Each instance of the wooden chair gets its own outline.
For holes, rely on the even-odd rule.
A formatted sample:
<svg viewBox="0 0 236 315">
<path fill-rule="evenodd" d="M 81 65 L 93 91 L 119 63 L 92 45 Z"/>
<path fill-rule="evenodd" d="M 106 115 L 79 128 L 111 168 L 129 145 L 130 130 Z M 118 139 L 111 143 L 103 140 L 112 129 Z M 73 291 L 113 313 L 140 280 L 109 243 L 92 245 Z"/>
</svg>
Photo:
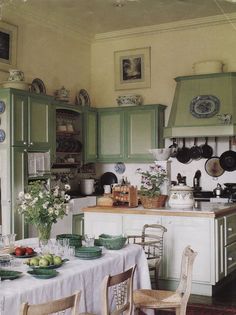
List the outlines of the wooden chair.
<svg viewBox="0 0 236 315">
<path fill-rule="evenodd" d="M 160 265 L 162 256 L 163 256 L 163 238 L 164 234 L 167 230 L 164 226 L 157 224 L 145 224 L 143 227 L 141 235 L 132 235 L 128 236 L 128 243 L 134 243 L 142 246 L 145 252 L 148 262 L 149 267 L 149 271 L 154 272 L 154 288 L 158 290 L 158 282 Z"/>
<path fill-rule="evenodd" d="M 134 302 L 136 314 L 144 314 L 139 311 L 144 308 L 157 310 L 164 309 L 174 309 L 176 315 L 185 315 L 186 311 L 187 303 L 191 292 L 192 274 L 193 263 L 198 252 L 194 252 L 188 245 L 184 250 L 182 256 L 181 266 L 180 281 L 178 287 L 175 291 L 153 290 L 138 290 L 134 291 Z"/>
<path fill-rule="evenodd" d="M 119 274 L 113 276 L 109 275 L 104 278 L 102 284 L 102 306 L 101 315 L 131 315 L 133 310 L 133 279 L 136 266 L 135 264 L 134 266 L 127 270 Z M 91 313 L 82 313 L 81 315 L 96 315 Z M 112 303 L 112 301 L 115 301 L 115 307 Z M 115 308 L 111 311 L 110 308 Z"/>
<path fill-rule="evenodd" d="M 77 309 L 80 299 L 81 292 L 76 292 L 76 293 L 70 296 L 60 299 L 41 304 L 33 304 L 23 303 L 21 306 L 20 315 L 46 315 L 54 313 L 64 311 L 67 309 L 71 308 L 71 315 L 75 315 L 79 313 Z M 63 312 L 61 313 L 64 314 Z"/>
<path fill-rule="evenodd" d="M 110 276 L 110 275 L 105 277 L 102 284 L 102 315 L 131 315 L 133 308 L 133 278 L 136 266 L 133 267 L 122 273 L 116 275 Z M 110 306 L 113 295 L 115 302 L 115 309 L 111 311 Z"/>
</svg>

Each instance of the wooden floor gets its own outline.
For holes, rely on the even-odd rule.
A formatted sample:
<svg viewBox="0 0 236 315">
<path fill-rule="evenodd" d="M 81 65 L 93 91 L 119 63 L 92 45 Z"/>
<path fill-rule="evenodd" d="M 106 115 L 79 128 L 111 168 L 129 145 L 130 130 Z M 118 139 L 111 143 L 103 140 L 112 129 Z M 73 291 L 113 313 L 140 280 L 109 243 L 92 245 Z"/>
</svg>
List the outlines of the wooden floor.
<svg viewBox="0 0 236 315">
<path fill-rule="evenodd" d="M 236 306 L 236 278 L 226 285 L 211 297 L 196 295 L 191 295 L 189 301 L 189 303 L 197 303 L 213 305 L 235 306 Z"/>
</svg>

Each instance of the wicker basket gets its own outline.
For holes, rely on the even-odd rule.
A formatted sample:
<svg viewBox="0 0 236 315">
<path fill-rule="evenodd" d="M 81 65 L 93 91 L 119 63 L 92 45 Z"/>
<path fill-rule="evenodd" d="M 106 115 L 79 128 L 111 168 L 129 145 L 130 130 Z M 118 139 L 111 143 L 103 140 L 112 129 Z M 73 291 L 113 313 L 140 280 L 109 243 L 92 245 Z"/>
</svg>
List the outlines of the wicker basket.
<svg viewBox="0 0 236 315">
<path fill-rule="evenodd" d="M 124 246 L 126 242 L 127 238 L 122 236 L 123 235 L 118 236 L 114 236 L 105 234 L 101 234 L 99 237 L 99 239 L 101 242 L 102 246 L 103 246 L 108 249 L 113 250 L 118 250 L 124 247 Z"/>
<path fill-rule="evenodd" d="M 141 202 L 144 208 L 148 208 L 148 209 L 164 207 L 168 196 L 166 195 L 161 195 L 156 197 L 140 196 L 140 198 Z"/>
</svg>

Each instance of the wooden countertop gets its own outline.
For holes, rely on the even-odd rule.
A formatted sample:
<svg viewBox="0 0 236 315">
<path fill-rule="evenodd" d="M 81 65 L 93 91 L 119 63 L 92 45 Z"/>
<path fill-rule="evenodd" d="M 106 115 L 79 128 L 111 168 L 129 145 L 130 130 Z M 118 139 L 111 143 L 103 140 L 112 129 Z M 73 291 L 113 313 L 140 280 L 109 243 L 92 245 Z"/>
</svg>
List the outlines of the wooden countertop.
<svg viewBox="0 0 236 315">
<path fill-rule="evenodd" d="M 123 207 L 118 207 L 114 206 L 112 207 L 98 206 L 86 207 L 81 210 L 84 212 L 109 213 L 116 214 L 138 214 L 151 215 L 170 216 L 174 216 L 197 217 L 210 217 L 214 218 L 236 212 L 236 204 L 228 203 L 224 204 L 218 203 L 203 202 L 199 202 L 197 207 L 190 208 L 186 209 L 176 209 L 168 207 L 155 209 L 146 209 L 141 206 L 135 208 Z"/>
</svg>

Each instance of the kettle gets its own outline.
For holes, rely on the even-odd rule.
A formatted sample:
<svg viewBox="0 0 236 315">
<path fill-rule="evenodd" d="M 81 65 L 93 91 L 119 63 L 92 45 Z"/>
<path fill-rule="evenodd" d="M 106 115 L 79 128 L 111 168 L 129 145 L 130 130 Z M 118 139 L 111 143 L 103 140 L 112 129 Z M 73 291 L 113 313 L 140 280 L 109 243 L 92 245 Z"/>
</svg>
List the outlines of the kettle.
<svg viewBox="0 0 236 315">
<path fill-rule="evenodd" d="M 80 185 L 80 189 L 82 194 L 85 195 L 92 195 L 94 192 L 94 188 L 95 180 L 93 179 L 82 179 Z"/>
</svg>

